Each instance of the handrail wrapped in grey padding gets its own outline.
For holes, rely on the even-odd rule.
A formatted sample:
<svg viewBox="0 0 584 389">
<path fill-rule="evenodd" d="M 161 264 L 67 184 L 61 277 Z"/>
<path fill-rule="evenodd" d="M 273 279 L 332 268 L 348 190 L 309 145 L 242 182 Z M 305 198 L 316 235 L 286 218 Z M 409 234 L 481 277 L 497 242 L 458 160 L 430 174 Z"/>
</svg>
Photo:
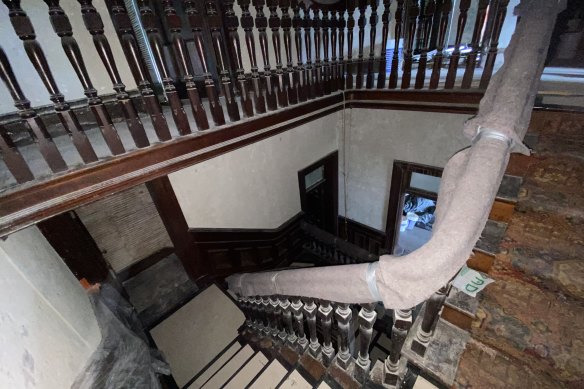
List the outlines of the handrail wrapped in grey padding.
<svg viewBox="0 0 584 389">
<path fill-rule="evenodd" d="M 432 238 L 422 247 L 406 256 L 398 257 L 387 255 L 381 256 L 377 267 L 366 264 L 337 266 L 234 275 L 228 278 L 229 288 L 243 296 L 275 294 L 312 297 L 347 303 L 362 303 L 382 300 L 386 307 L 400 309 L 410 308 L 424 301 L 453 277 L 466 262 L 484 227 L 508 162 L 511 152 L 528 153 L 528 149 L 521 142 L 527 130 L 557 13 L 565 8 L 565 0 L 523 0 L 515 12 L 522 18 L 505 53 L 505 63 L 492 79 L 480 104 L 478 115 L 465 124 L 464 133 L 473 141 L 471 147 L 454 155 L 445 166 L 440 189 Z"/>
</svg>

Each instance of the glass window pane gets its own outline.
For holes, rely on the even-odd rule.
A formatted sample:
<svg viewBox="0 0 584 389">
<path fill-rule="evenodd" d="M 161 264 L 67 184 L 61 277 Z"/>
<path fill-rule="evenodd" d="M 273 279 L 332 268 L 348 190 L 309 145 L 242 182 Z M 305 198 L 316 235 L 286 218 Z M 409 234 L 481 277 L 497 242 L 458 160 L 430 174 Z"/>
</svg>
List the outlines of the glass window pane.
<svg viewBox="0 0 584 389">
<path fill-rule="evenodd" d="M 440 177 L 437 177 L 419 173 L 413 172 L 411 178 L 410 183 L 410 187 L 420 189 L 429 192 L 438 193 L 440 181 Z"/>
<path fill-rule="evenodd" d="M 321 181 L 324 179 L 324 166 L 320 166 L 311 172 L 305 175 L 305 187 L 308 188 Z"/>
</svg>

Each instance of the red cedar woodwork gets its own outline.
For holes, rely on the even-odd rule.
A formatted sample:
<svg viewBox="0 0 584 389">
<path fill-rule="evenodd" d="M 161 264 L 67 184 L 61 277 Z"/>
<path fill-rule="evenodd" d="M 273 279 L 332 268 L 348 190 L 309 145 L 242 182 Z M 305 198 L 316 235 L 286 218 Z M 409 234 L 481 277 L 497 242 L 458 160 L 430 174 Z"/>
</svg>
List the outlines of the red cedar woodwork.
<svg viewBox="0 0 584 389">
<path fill-rule="evenodd" d="M 347 49 L 346 72 L 346 78 L 345 89 L 353 89 L 354 85 L 354 72 L 353 49 L 354 29 L 355 25 L 354 12 L 356 3 L 356 0 L 348 0 L 347 9 L 348 14 L 347 25 Z"/>
<path fill-rule="evenodd" d="M 332 91 L 331 80 L 331 69 L 329 57 L 330 37 L 330 21 L 327 9 L 322 11 L 323 17 L 321 23 L 322 28 L 323 50 L 323 65 L 322 69 L 323 85 L 323 90 L 325 95 L 329 95 Z"/>
<path fill-rule="evenodd" d="M 9 91 L 20 116 L 34 142 L 38 145 L 40 152 L 50 168 L 55 173 L 68 170 L 68 168 L 59 151 L 56 147 L 52 138 L 41 119 L 31 107 L 30 102 L 23 93 L 12 69 L 4 50 L 0 47 L 0 77 Z"/>
<path fill-rule="evenodd" d="M 92 4 L 92 0 L 79 0 L 81 7 L 81 11 L 86 29 L 90 32 L 96 49 L 101 60 L 110 78 L 116 93 L 116 98 L 121 108 L 128 126 L 131 135 L 137 147 L 142 148 L 150 145 L 148 138 L 133 101 L 129 96 L 125 89 L 126 88 L 120 77 L 108 39 L 104 36 L 104 28 L 102 20 L 99 14 Z"/>
<path fill-rule="evenodd" d="M 279 107 L 284 107 L 288 106 L 288 94 L 287 90 L 288 86 L 285 77 L 282 63 L 280 34 L 279 30 L 281 22 L 277 12 L 278 6 L 278 0 L 267 0 L 267 5 L 270 11 L 269 26 L 272 32 L 272 41 L 276 62 L 276 68 L 274 75 L 276 82 L 276 93 Z"/>
<path fill-rule="evenodd" d="M 404 0 L 397 0 L 397 8 L 395 14 L 394 41 L 394 50 L 392 56 L 392 62 L 388 86 L 389 89 L 394 89 L 397 87 L 397 83 L 399 72 L 399 43 L 402 36 L 402 31 L 404 12 Z"/>
<path fill-rule="evenodd" d="M 221 3 L 224 5 L 224 24 L 228 31 L 229 50 L 232 62 L 236 64 L 235 72 L 239 90 L 240 92 L 242 110 L 244 117 L 253 117 L 254 114 L 253 105 L 250 95 L 249 85 L 246 78 L 242 59 L 241 48 L 238 31 L 239 22 L 233 8 L 234 0 L 225 0 Z"/>
<path fill-rule="evenodd" d="M 440 78 L 440 73 L 443 61 L 443 51 L 445 43 L 445 36 L 447 31 L 449 16 L 452 6 L 452 0 L 445 0 L 442 6 L 442 11 L 440 17 L 438 32 L 437 47 L 437 52 L 433 59 L 433 67 L 430 82 L 429 89 L 436 89 L 438 86 Z"/>
<path fill-rule="evenodd" d="M 11 23 L 16 34 L 23 43 L 24 48 L 31 63 L 37 72 L 49 94 L 52 102 L 62 124 L 72 140 L 84 163 L 94 162 L 98 160 L 92 146 L 82 128 L 75 114 L 60 92 L 51 71 L 43 51 L 36 39 L 36 35 L 31 22 L 27 15 L 20 7 L 20 1 L 3 0 L 9 10 L 9 15 Z"/>
<path fill-rule="evenodd" d="M 390 12 L 391 0 L 383 0 L 384 10 L 381 19 L 382 23 L 381 42 L 381 50 L 379 62 L 377 82 L 377 88 L 381 89 L 385 88 L 387 59 L 387 54 L 386 56 L 388 38 L 389 30 Z"/>
<path fill-rule="evenodd" d="M 266 104 L 263 90 L 265 89 L 266 85 L 264 73 L 259 74 L 258 69 L 255 45 L 255 39 L 253 33 L 254 22 L 249 9 L 251 0 L 238 0 L 238 4 L 242 10 L 242 15 L 240 21 L 245 33 L 245 38 L 248 55 L 250 60 L 251 68 L 252 99 L 257 113 L 266 113 Z"/>
<path fill-rule="evenodd" d="M 62 46 L 71 64 L 81 83 L 88 101 L 88 105 L 96 119 L 97 123 L 108 146 L 113 155 L 125 153 L 125 149 L 114 126 L 110 116 L 92 83 L 76 40 L 73 36 L 72 28 L 69 19 L 63 10 L 59 5 L 59 0 L 45 0 L 49 8 L 49 15 L 52 27 L 55 32 L 61 39 Z"/>
<path fill-rule="evenodd" d="M 284 75 L 285 83 L 287 86 L 288 102 L 291 104 L 298 104 L 298 89 L 294 79 L 298 79 L 297 74 L 297 69 L 293 67 L 292 52 L 292 41 L 291 34 L 292 20 L 289 14 L 289 9 L 291 5 L 291 0 L 280 0 L 279 3 L 282 15 L 281 21 L 281 25 L 283 32 L 284 50 L 286 57 L 286 67 L 284 70 Z"/>
<path fill-rule="evenodd" d="M 461 0 L 459 8 L 459 15 L 458 19 L 454 50 L 450 58 L 449 63 L 449 67 L 447 75 L 445 82 L 445 89 L 452 89 L 455 83 L 458 67 L 460 56 L 460 46 L 464 30 L 468 16 L 468 9 L 470 8 L 471 0 Z"/>
<path fill-rule="evenodd" d="M 299 103 L 307 100 L 309 92 L 308 87 L 307 74 L 302 56 L 303 51 L 302 47 L 302 19 L 300 16 L 300 5 L 298 0 L 292 0 L 292 6 L 293 14 L 292 25 L 294 29 L 294 39 L 297 58 L 297 65 L 293 77 L 293 87 L 297 90 Z"/>
<path fill-rule="evenodd" d="M 374 87 L 374 77 L 375 51 L 376 31 L 378 19 L 377 12 L 377 0 L 370 0 L 371 14 L 369 21 L 370 25 L 370 49 L 368 63 L 367 77 L 366 84 L 366 88 L 370 89 Z"/>
<path fill-rule="evenodd" d="M 0 126 L 0 153 L 4 162 L 8 169 L 19 184 L 34 180 L 34 176 L 30 170 L 26 162 L 13 142 L 6 129 L 2 126 Z"/>
<path fill-rule="evenodd" d="M 165 95 L 169 102 L 174 120 L 180 134 L 185 135 L 191 133 L 189 120 L 184 110 L 183 106 L 164 58 L 162 44 L 160 34 L 156 22 L 156 17 L 145 1 L 139 1 L 138 4 L 141 16 L 142 24 L 147 35 L 148 40 L 156 65 L 161 76 Z"/>
<path fill-rule="evenodd" d="M 358 7 L 360 14 L 359 13 L 358 24 L 359 29 L 358 36 L 358 50 L 357 67 L 357 71 L 355 83 L 356 83 L 355 87 L 358 89 L 361 89 L 363 85 L 364 61 L 364 44 L 365 30 L 366 20 L 365 16 L 367 5 L 367 0 L 358 0 Z"/>
<path fill-rule="evenodd" d="M 467 58 L 466 67 L 461 86 L 464 89 L 469 89 L 471 86 L 475 69 L 477 64 L 476 60 L 480 49 L 480 43 L 481 33 L 484 26 L 487 12 L 487 8 L 489 4 L 489 0 L 479 0 L 476 18 L 472 37 L 470 45 L 471 47 L 471 51 Z"/>
<path fill-rule="evenodd" d="M 302 2 L 300 5 L 303 10 L 304 16 L 302 24 L 304 29 L 304 34 L 306 50 L 306 64 L 305 68 L 306 78 L 306 83 L 307 99 L 312 99 L 316 97 L 316 80 L 314 77 L 314 69 L 312 59 L 312 45 L 311 34 L 312 20 L 310 16 L 310 9 Z"/>
<path fill-rule="evenodd" d="M 195 46 L 203 71 L 205 89 L 210 108 L 211 116 L 215 125 L 220 126 L 225 124 L 225 119 L 223 109 L 218 96 L 216 86 L 209 68 L 206 56 L 202 31 L 203 23 L 203 18 L 196 6 L 194 1 L 186 0 L 183 3 L 183 8 L 186 14 L 189 25 L 193 34 Z"/>
<path fill-rule="evenodd" d="M 313 20 L 314 39 L 315 55 L 315 65 L 313 71 L 313 78 L 315 82 L 315 92 L 317 97 L 320 97 L 324 95 L 324 85 L 322 63 L 321 57 L 321 53 L 322 31 L 321 33 L 322 22 L 320 18 L 320 10 L 317 8 L 313 8 L 314 19 Z"/>
<path fill-rule="evenodd" d="M 429 0 L 423 13 L 423 17 L 420 22 L 422 39 L 422 45 L 416 78 L 415 89 L 422 89 L 424 86 L 426 73 L 427 59 L 427 55 L 429 47 L 430 34 L 432 29 L 432 24 L 436 5 L 434 0 Z"/>
<path fill-rule="evenodd" d="M 344 10 L 342 11 L 337 11 L 338 29 L 338 43 L 339 53 L 337 70 L 338 78 L 338 89 L 343 90 L 345 89 L 345 78 L 346 70 L 344 54 L 344 47 L 345 29 L 347 23 L 344 16 Z"/>
<path fill-rule="evenodd" d="M 268 47 L 268 40 L 266 30 L 268 26 L 268 20 L 264 12 L 265 0 L 253 0 L 253 4 L 256 11 L 256 15 L 255 24 L 258 31 L 260 47 L 264 66 L 263 77 L 265 81 L 265 97 L 268 110 L 272 111 L 277 109 L 278 105 L 276 95 L 274 78 L 270 67 Z"/>
<path fill-rule="evenodd" d="M 486 89 L 488 85 L 494 69 L 494 66 L 498 50 L 499 39 L 507 11 L 509 0 L 498 0 L 497 13 L 495 17 L 489 48 L 482 75 L 479 88 L 482 89 Z"/>
<path fill-rule="evenodd" d="M 418 18 L 420 11 L 417 0 L 413 0 L 408 6 L 407 11 L 407 19 L 405 20 L 404 37 L 404 61 L 402 79 L 401 89 L 407 89 L 410 87 L 411 79 L 411 74 L 413 58 L 413 46 L 415 35 L 417 18 Z"/>
<path fill-rule="evenodd" d="M 108 0 L 108 7 L 112 20 L 117 32 L 127 62 L 141 94 L 144 102 L 145 108 L 149 115 L 155 131 L 159 139 L 163 141 L 172 139 L 166 118 L 163 113 L 159 101 L 152 88 L 148 71 L 145 65 L 136 40 L 132 26 L 132 24 L 122 0 Z"/>
<path fill-rule="evenodd" d="M 163 11 L 170 35 L 170 39 L 177 69 L 177 73 L 181 76 L 186 88 L 187 95 L 189 99 L 195 121 L 199 129 L 203 130 L 209 128 L 208 120 L 196 85 L 194 79 L 194 75 L 192 70 L 192 66 L 187 48 L 182 36 L 182 22 L 171 2 L 168 0 L 162 0 Z"/>
</svg>

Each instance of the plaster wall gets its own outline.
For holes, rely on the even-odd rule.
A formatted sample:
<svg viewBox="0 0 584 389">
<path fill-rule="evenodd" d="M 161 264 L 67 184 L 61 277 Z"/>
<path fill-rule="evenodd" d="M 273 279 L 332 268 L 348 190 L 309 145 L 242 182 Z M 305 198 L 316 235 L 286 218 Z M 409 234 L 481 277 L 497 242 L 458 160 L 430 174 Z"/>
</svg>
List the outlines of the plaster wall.
<svg viewBox="0 0 584 389">
<path fill-rule="evenodd" d="M 339 183 L 339 214 L 384 232 L 385 227 L 393 162 L 398 160 L 442 167 L 455 152 L 469 145 L 469 141 L 461 135 L 463 124 L 469 115 L 398 110 L 348 109 L 345 114 L 347 123 L 345 130 L 339 133 L 340 152 Z"/>
<path fill-rule="evenodd" d="M 100 342 L 101 336 L 89 299 L 79 283 L 47 241 L 36 227 L 30 227 L 11 235 L 5 240 L 0 241 L 0 325 L 0 388 L 68 388 Z"/>
<path fill-rule="evenodd" d="M 83 89 L 61 46 L 60 38 L 53 31 L 48 14 L 48 7 L 44 2 L 35 0 L 22 0 L 21 6 L 30 18 L 36 32 L 38 41 L 44 52 L 56 82 L 61 92 L 68 101 L 84 98 Z M 6 52 L 15 74 L 25 95 L 31 102 L 32 106 L 50 105 L 49 95 L 25 52 L 21 41 L 15 33 L 9 20 L 8 9 L 3 3 L 0 7 L 0 45 Z M 105 68 L 98 56 L 91 36 L 83 24 L 80 5 L 77 1 L 62 1 L 60 5 L 69 17 L 73 30 L 73 35 L 78 43 L 87 68 L 94 86 L 100 95 L 114 93 L 111 82 Z M 125 59 L 122 49 L 108 13 L 104 0 L 95 0 L 93 4 L 101 15 L 104 25 L 105 34 L 109 41 L 120 75 L 128 90 L 135 89 L 136 85 Z M 3 83 L 0 83 L 0 114 L 16 111 L 11 97 Z"/>
<path fill-rule="evenodd" d="M 341 112 L 336 112 L 277 135 L 168 175 L 188 224 L 192 228 L 276 228 L 301 211 L 298 184 L 297 172 L 337 149 L 337 133 L 340 126 Z"/>
</svg>

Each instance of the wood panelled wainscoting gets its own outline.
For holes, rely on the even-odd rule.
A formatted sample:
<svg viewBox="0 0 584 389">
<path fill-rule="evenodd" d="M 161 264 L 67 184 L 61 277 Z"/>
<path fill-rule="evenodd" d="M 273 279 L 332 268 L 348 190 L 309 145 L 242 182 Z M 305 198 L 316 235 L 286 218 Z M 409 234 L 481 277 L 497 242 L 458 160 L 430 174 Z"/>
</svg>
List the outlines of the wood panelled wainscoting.
<svg viewBox="0 0 584 389">
<path fill-rule="evenodd" d="M 381 231 L 342 216 L 338 216 L 338 229 L 339 237 L 373 254 L 378 255 L 386 254 L 388 252 L 384 247 L 386 237 L 385 232 Z"/>
</svg>

